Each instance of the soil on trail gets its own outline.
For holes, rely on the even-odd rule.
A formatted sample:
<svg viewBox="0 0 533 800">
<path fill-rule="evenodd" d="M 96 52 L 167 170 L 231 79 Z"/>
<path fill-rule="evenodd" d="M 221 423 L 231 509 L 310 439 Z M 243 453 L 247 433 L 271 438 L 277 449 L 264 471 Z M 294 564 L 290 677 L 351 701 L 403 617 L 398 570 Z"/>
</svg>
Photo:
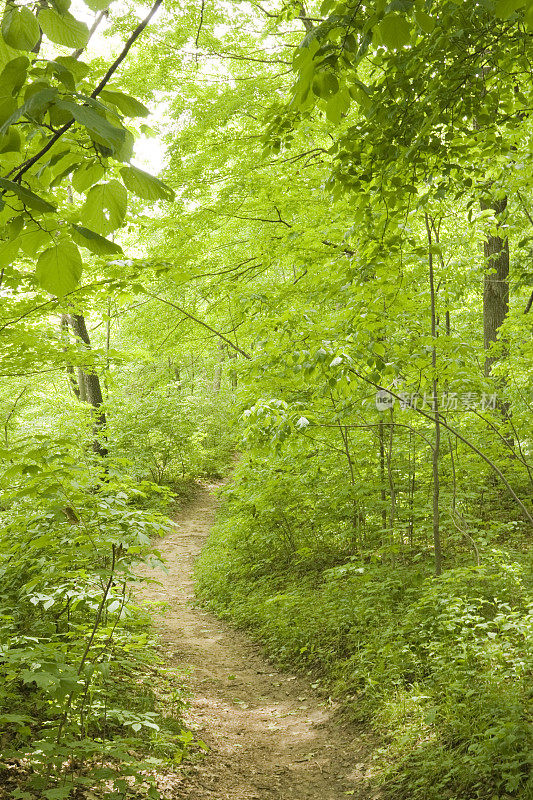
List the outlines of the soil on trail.
<svg viewBox="0 0 533 800">
<path fill-rule="evenodd" d="M 185 766 L 172 790 L 172 797 L 187 800 L 336 800 L 345 797 L 370 799 L 373 795 L 362 787 L 362 777 L 368 766 L 368 748 L 353 727 L 343 725 L 330 702 L 320 698 L 306 680 L 274 670 L 249 637 L 194 605 L 193 566 L 212 525 L 216 500 L 205 486 L 176 520 L 176 531 L 163 540 L 160 547 L 169 571 L 155 575 L 162 584 L 146 586 L 142 593 L 144 600 L 168 603 L 164 613 L 154 615 L 163 640 L 168 649 L 169 664 L 182 669 L 193 695 L 185 722 L 209 747 L 209 754 L 197 764 Z"/>
</svg>

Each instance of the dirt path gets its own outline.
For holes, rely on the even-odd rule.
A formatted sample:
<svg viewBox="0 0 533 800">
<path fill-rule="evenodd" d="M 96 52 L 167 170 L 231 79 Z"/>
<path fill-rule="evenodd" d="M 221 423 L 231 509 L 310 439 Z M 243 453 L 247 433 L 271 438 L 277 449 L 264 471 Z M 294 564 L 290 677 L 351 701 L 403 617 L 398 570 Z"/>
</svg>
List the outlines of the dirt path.
<svg viewBox="0 0 533 800">
<path fill-rule="evenodd" d="M 160 546 L 170 572 L 157 576 L 163 585 L 147 587 L 142 594 L 147 601 L 168 602 L 168 609 L 156 619 L 168 648 L 169 661 L 189 672 L 186 679 L 194 693 L 186 722 L 210 747 L 209 755 L 199 764 L 186 768 L 173 796 L 186 800 L 338 800 L 346 796 L 369 800 L 373 795 L 362 790 L 360 778 L 367 766 L 367 750 L 355 731 L 334 720 L 334 709 L 319 697 L 305 680 L 274 670 L 247 636 L 193 605 L 193 564 L 213 522 L 215 500 L 206 487 L 176 520 L 176 530 Z"/>
</svg>

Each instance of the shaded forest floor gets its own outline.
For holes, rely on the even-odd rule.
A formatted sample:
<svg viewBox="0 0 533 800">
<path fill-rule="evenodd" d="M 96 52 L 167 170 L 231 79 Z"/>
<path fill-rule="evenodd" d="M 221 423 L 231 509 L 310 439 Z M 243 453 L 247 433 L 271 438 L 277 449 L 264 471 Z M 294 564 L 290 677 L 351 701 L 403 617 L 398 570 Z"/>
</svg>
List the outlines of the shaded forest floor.
<svg viewBox="0 0 533 800">
<path fill-rule="evenodd" d="M 204 487 L 176 519 L 176 531 L 164 539 L 160 548 L 167 563 L 168 573 L 155 575 L 159 583 L 143 588 L 143 599 L 150 603 L 166 603 L 165 611 L 155 614 L 156 624 L 168 653 L 168 665 L 183 670 L 192 693 L 191 703 L 186 716 L 186 725 L 209 746 L 209 753 L 198 763 L 182 766 L 177 784 L 172 781 L 171 797 L 196 800 L 338 800 L 344 796 L 372 800 L 361 779 L 369 768 L 369 742 L 361 732 L 343 722 L 331 701 L 318 695 L 308 682 L 299 677 L 276 671 L 246 634 L 232 628 L 212 615 L 194 606 L 193 566 L 212 525 L 216 501 L 210 491 L 213 487 Z"/>
</svg>

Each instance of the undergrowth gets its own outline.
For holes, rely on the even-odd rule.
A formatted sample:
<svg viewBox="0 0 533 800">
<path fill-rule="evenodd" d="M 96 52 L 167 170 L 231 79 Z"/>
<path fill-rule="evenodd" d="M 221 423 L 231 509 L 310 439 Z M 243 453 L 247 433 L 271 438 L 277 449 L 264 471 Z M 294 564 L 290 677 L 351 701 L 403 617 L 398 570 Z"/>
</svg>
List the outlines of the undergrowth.
<svg viewBox="0 0 533 800">
<path fill-rule="evenodd" d="M 149 618 L 135 600 L 138 564 L 161 562 L 152 540 L 168 529 L 168 520 L 150 508 L 150 494 L 162 491 L 146 482 L 136 485 L 115 470 L 111 461 L 103 472 L 70 440 L 52 442 L 35 436 L 9 449 L 9 465 L 3 475 L 0 540 L 0 785 L 13 800 L 58 800 L 87 797 L 159 797 L 155 773 L 169 761 L 180 762 L 189 744 L 181 717 L 185 699 L 180 676 L 163 668 Z"/>
</svg>

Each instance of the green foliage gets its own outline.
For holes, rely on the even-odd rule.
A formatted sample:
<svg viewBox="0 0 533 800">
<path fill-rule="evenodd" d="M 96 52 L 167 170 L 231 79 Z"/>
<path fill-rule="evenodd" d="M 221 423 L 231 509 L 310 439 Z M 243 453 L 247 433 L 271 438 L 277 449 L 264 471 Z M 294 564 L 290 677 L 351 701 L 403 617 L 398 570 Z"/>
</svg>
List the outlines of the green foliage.
<svg viewBox="0 0 533 800">
<path fill-rule="evenodd" d="M 116 455 L 129 460 L 131 473 L 140 480 L 147 479 L 159 485 L 167 485 L 178 490 L 181 485 L 200 477 L 219 477 L 225 473 L 236 441 L 228 427 L 228 414 L 220 407 L 221 397 L 214 398 L 201 389 L 190 393 L 181 393 L 179 388 L 173 380 L 153 387 L 149 397 L 140 404 L 136 398 L 123 398 L 110 408 L 114 419 L 112 444 Z"/>
<path fill-rule="evenodd" d="M 4 463 L 2 505 L 0 657 L 0 717 L 4 720 L 3 759 L 26 759 L 31 771 L 24 783 L 30 797 L 70 797 L 75 786 L 98 787 L 114 782 L 117 790 L 125 773 L 142 782 L 141 767 L 126 751 L 141 737 L 148 748 L 151 732 L 160 730 L 160 714 L 155 715 L 150 672 L 157 663 L 145 617 L 136 605 L 133 589 L 139 582 L 136 569 L 141 562 L 155 563 L 159 557 L 150 540 L 168 530 L 168 522 L 156 513 L 136 509 L 134 503 L 143 493 L 111 468 L 103 476 L 85 459 L 75 442 L 40 436 L 21 441 L 9 451 L 9 461 Z M 104 769 L 96 763 L 105 751 L 108 764 Z"/>
<path fill-rule="evenodd" d="M 59 296 L 65 295 L 75 289 L 81 276 L 83 266 L 79 250 L 73 242 L 63 241 L 53 247 L 46 249 L 40 255 L 36 267 L 36 277 L 43 287 L 52 294 Z"/>
<path fill-rule="evenodd" d="M 98 255 L 117 251 L 103 243 L 95 235 L 105 236 L 123 225 L 127 206 L 127 189 L 116 178 L 115 163 L 128 163 L 133 155 L 133 132 L 124 125 L 120 112 L 128 116 L 144 116 L 149 112 L 144 104 L 124 92 L 104 88 L 122 58 L 115 62 L 102 80 L 99 64 L 87 64 L 79 60 L 79 51 L 66 57 L 54 45 L 82 50 L 89 44 L 89 27 L 68 10 L 68 2 L 19 7 L 8 1 L 2 19 L 0 49 L 1 82 L 0 109 L 0 149 L 3 154 L 4 175 L 0 179 L 0 230 L 8 229 L 16 218 L 22 220 L 22 228 L 35 225 L 55 239 L 61 229 L 61 240 L 40 255 L 41 241 L 32 252 L 32 256 L 41 256 L 35 276 L 39 284 L 53 295 L 71 293 L 79 284 L 81 270 L 74 256 L 75 243 L 69 239 L 75 229 L 64 223 L 82 221 L 92 232 L 83 244 Z M 146 199 L 169 199 L 172 193 L 161 181 L 130 166 L 126 179 L 133 187 L 133 191 Z M 76 202 L 71 193 L 65 191 L 64 182 L 74 173 L 76 191 L 90 191 L 81 211 L 72 209 Z M 12 288 L 21 292 L 23 279 L 17 272 L 11 271 Z M 41 54 L 43 36 L 49 40 Z M 72 238 L 80 244 L 78 230 Z M 94 186 L 105 175 L 109 180 Z"/>
<path fill-rule="evenodd" d="M 43 8 L 38 15 L 38 22 L 44 33 L 50 41 L 58 44 L 73 48 L 84 47 L 87 43 L 89 35 L 89 30 L 86 24 L 78 20 L 63 8 L 60 13 L 52 8 Z"/>
</svg>

